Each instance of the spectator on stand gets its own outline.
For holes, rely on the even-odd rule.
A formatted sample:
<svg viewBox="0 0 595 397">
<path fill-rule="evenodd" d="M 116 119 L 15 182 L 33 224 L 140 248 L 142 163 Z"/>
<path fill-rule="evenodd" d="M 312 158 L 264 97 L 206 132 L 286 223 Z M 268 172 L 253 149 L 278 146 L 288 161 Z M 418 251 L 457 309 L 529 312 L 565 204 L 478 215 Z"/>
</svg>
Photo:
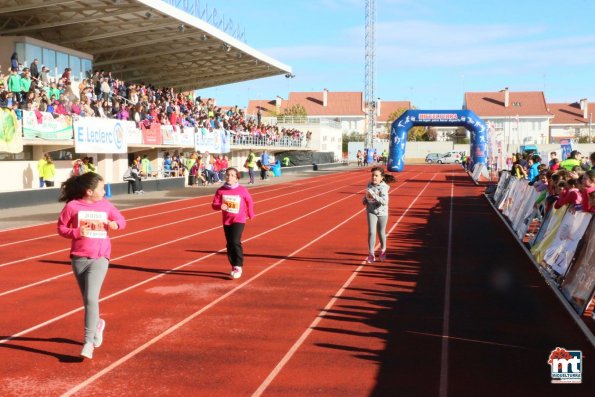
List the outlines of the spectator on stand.
<svg viewBox="0 0 595 397">
<path fill-rule="evenodd" d="M 38 160 L 37 167 L 39 178 L 39 186 L 40 188 L 44 187 L 44 168 L 48 161 L 49 157 L 48 153 L 44 153 L 41 158 L 42 159 Z"/>
<path fill-rule="evenodd" d="M 83 162 L 85 166 L 87 172 L 96 172 L 96 168 L 93 162 L 93 158 L 91 157 L 85 157 L 83 160 Z"/>
<path fill-rule="evenodd" d="M 52 157 L 47 156 L 46 164 L 44 165 L 43 166 L 43 181 L 46 187 L 53 187 L 54 185 L 55 171 L 55 166 L 51 158 Z"/>
<path fill-rule="evenodd" d="M 581 164 L 581 160 L 582 156 L 580 152 L 577 150 L 573 150 L 568 158 L 560 163 L 560 167 L 565 169 L 569 171 L 572 171 L 573 167 L 582 165 Z"/>
<path fill-rule="evenodd" d="M 250 150 L 247 158 L 244 165 L 246 169 L 247 168 L 249 176 L 249 180 L 248 184 L 254 184 L 254 168 L 256 165 L 256 155 L 252 152 L 254 151 Z"/>
<path fill-rule="evenodd" d="M 588 212 L 595 212 L 595 208 L 592 203 L 589 197 L 595 192 L 595 168 L 584 173 L 582 177 L 582 186 L 580 192 L 582 199 L 583 211 Z"/>
<path fill-rule="evenodd" d="M 146 154 L 143 154 L 142 158 L 140 162 L 141 170 L 143 175 L 147 177 L 151 176 L 152 170 L 151 163 Z"/>
<path fill-rule="evenodd" d="M 73 162 L 73 166 L 71 172 L 71 176 L 79 176 L 85 173 L 86 172 L 86 168 L 84 163 L 82 159 L 77 159 Z"/>
<path fill-rule="evenodd" d="M 579 209 L 578 207 L 580 206 L 582 201 L 582 197 L 577 186 L 578 184 L 577 179 L 568 179 L 563 185 L 561 181 L 560 184 L 561 189 L 559 197 L 554 206 L 554 208 L 558 209 L 565 205 L 569 204 L 573 209 Z"/>
<path fill-rule="evenodd" d="M 548 167 L 550 167 L 550 168 L 555 164 L 555 160 L 557 160 L 557 152 L 553 151 L 551 152 L 550 153 L 550 159 L 548 163 Z"/>
<path fill-rule="evenodd" d="M 21 78 L 17 72 L 18 69 L 13 68 L 8 78 L 6 86 L 9 92 L 12 93 L 13 104 L 21 102 Z"/>
<path fill-rule="evenodd" d="M 260 158 L 261 166 L 260 164 L 261 172 L 261 180 L 268 180 L 268 172 L 270 169 L 269 158 L 267 150 L 264 150 Z"/>
<path fill-rule="evenodd" d="M 143 186 L 142 181 L 141 172 L 138 165 L 135 163 L 133 163 L 130 168 L 130 175 L 133 179 L 133 193 L 136 194 L 144 194 Z"/>
<path fill-rule="evenodd" d="M 532 158 L 528 160 L 528 173 L 527 178 L 531 184 L 532 183 L 536 180 L 536 179 L 539 173 L 539 169 L 540 163 L 541 160 L 539 156 L 533 156 Z"/>
</svg>

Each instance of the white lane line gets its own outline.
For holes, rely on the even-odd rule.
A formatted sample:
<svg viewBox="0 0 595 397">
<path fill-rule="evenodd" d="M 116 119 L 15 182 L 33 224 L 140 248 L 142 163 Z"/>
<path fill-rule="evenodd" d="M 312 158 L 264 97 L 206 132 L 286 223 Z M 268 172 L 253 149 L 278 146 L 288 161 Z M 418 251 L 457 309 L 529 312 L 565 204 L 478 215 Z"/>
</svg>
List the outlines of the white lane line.
<svg viewBox="0 0 595 397">
<path fill-rule="evenodd" d="M 454 186 L 454 176 L 451 172 L 451 181 L 450 202 L 449 217 L 448 240 L 446 264 L 445 290 L 444 295 L 443 324 L 442 330 L 441 359 L 440 383 L 439 390 L 439 397 L 446 397 L 448 394 L 448 366 L 449 344 L 449 326 L 450 316 L 451 276 L 452 254 L 452 242 L 453 220 Z"/>
<path fill-rule="evenodd" d="M 279 373 L 301 346 L 318 324 L 328 313 L 338 299 L 348 287 L 365 265 L 364 261 L 351 275 L 343 285 L 335 294 L 325 307 L 316 317 L 308 327 L 269 374 L 252 396 L 257 397 L 261 395 L 270 385 Z M 391 228 L 387 234 L 387 238 L 401 221 L 433 180 L 437 174 L 435 174 L 426 184 Z"/>
<path fill-rule="evenodd" d="M 212 216 L 218 214 L 215 212 L 209 212 L 209 213 L 172 222 L 167 223 L 152 227 L 142 229 L 135 232 L 120 234 L 110 238 L 113 240 L 157 229 L 161 229 L 164 227 L 197 219 L 206 216 Z M 0 268 L 19 263 L 25 262 L 29 260 L 36 259 L 62 252 L 70 251 L 70 248 L 64 248 L 59 250 L 45 253 L 0 264 Z M 297 191 L 266 198 L 258 201 L 257 203 L 261 203 L 297 193 L 300 193 L 312 189 L 316 189 L 318 185 L 317 185 L 303 189 Z M 344 179 L 338 182 L 344 183 Z M 209 203 L 201 205 L 211 204 Z"/>
<path fill-rule="evenodd" d="M 207 205 L 210 205 L 210 200 L 212 199 L 212 195 L 206 195 L 190 198 L 180 199 L 167 202 L 147 205 L 142 207 L 143 208 L 166 205 L 172 203 L 176 203 L 180 201 L 196 200 L 202 198 L 207 198 L 208 202 L 200 204 L 158 212 L 131 218 L 127 218 L 127 222 L 166 214 L 181 211 L 186 211 L 190 209 Z M 300 184 L 292 182 L 276 185 L 280 187 L 263 191 L 259 191 L 253 194 L 253 196 L 264 194 L 268 194 L 272 192 L 286 188 L 295 184 L 299 186 L 307 185 L 316 183 L 320 183 L 313 181 Z M 2 247 L 53 237 L 58 237 L 57 233 L 45 235 L 27 239 L 15 241 L 8 243 L 0 244 L 0 248 Z M 7 231 L 12 231 L 22 229 L 22 230 L 33 227 L 56 223 L 55 221 L 34 225 L 30 225 L 8 229 L 0 230 L 0 234 Z M 139 210 L 139 208 L 127 208 L 121 211 L 124 213 L 135 210 Z"/>
<path fill-rule="evenodd" d="M 216 230 L 221 227 L 218 225 L 217 227 L 211 228 L 173 240 L 169 240 L 163 243 L 129 253 L 128 254 L 111 259 L 111 262 L 151 250 L 190 238 L 197 236 L 210 231 Z M 52 281 L 59 278 L 70 275 L 72 272 L 66 272 L 61 274 L 16 288 L 1 292 L 0 297 Z M 298 201 L 294 201 L 285 205 L 269 209 L 269 210 L 259 213 L 260 216 L 301 202 L 309 200 L 315 197 L 321 196 L 327 193 L 344 188 L 344 180 L 340 187 L 312 196 L 306 198 Z M 161 229 L 166 226 L 181 222 L 185 222 L 187 219 L 150 228 L 144 229 L 139 231 L 127 234 L 130 235 L 153 229 Z M 191 218 L 187 218 L 193 220 L 199 218 L 219 214 L 213 211 Z M 275 200 L 280 197 L 290 194 L 294 194 L 295 192 L 269 198 L 259 201 L 259 203 L 270 200 Z M 301 192 L 315 188 L 316 186 L 298 191 Z M 60 252 L 65 250 L 61 250 L 55 252 Z"/>
<path fill-rule="evenodd" d="M 99 303 L 117 296 L 157 279 L 210 257 L 217 254 L 225 251 L 227 249 L 223 248 L 164 272 L 126 288 L 100 299 Z M 301 216 L 293 219 L 285 223 L 269 229 L 242 241 L 247 242 L 268 234 L 272 232 L 325 209 L 361 193 L 362 190 L 357 193 L 349 195 Z M 1 345 L 11 340 L 53 323 L 68 316 L 84 309 L 84 305 L 75 309 L 15 334 L 0 340 Z M 299 202 L 292 202 L 288 204 L 265 212 L 271 212 L 284 207 L 294 205 Z M 220 224 L 218 226 L 195 234 L 192 236 L 201 234 L 210 231 L 220 229 Z M 344 188 L 344 184 L 338 188 L 333 190 L 338 190 Z M 330 191 L 326 191 L 318 195 L 325 195 Z M 300 201 L 308 200 L 316 196 L 312 196 Z M 401 186 L 407 183 L 406 181 Z"/>
<path fill-rule="evenodd" d="M 345 224 L 361 213 L 363 209 L 358 211 L 331 229 L 327 231 L 291 253 L 287 256 L 277 261 L 241 284 L 237 286 L 186 318 L 176 324 L 139 347 L 108 366 L 83 382 L 72 388 L 62 395 L 62 397 L 67 397 L 79 391 L 142 352 L 168 335 L 174 332 L 198 316 L 241 289 L 276 267 L 287 259 L 292 257 Z M 347 197 L 351 198 L 354 194 Z"/>
</svg>

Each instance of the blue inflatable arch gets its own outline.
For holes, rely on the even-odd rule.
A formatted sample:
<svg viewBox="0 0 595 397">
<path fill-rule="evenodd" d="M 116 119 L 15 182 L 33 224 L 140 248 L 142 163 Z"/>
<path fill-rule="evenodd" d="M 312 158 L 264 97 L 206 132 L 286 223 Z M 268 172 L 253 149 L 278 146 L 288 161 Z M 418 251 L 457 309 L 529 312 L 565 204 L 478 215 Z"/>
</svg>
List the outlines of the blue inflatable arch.
<svg viewBox="0 0 595 397">
<path fill-rule="evenodd" d="M 469 130 L 471 134 L 470 145 L 470 153 L 473 164 L 478 163 L 486 164 L 487 148 L 487 127 L 484 121 L 469 110 L 408 110 L 392 123 L 389 147 L 389 153 L 387 167 L 389 171 L 395 172 L 399 172 L 403 170 L 404 164 L 403 160 L 408 133 L 411 128 L 417 126 L 462 126 Z"/>
</svg>

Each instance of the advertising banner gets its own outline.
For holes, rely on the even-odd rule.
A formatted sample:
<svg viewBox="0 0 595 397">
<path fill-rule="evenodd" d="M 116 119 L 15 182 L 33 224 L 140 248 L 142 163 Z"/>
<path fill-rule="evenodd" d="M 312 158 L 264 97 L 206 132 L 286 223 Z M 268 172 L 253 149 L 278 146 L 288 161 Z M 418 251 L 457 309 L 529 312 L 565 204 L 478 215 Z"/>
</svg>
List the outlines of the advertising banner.
<svg viewBox="0 0 595 397">
<path fill-rule="evenodd" d="M 14 112 L 7 108 L 0 108 L 0 152 L 13 153 L 21 153 L 23 150 L 23 140 L 21 136 L 18 120 Z"/>
<path fill-rule="evenodd" d="M 136 123 L 131 121 L 129 121 L 124 124 L 125 132 L 126 130 L 127 141 L 128 145 L 135 144 L 142 144 L 143 142 L 143 138 L 142 133 L 140 129 L 136 127 Z"/>
<path fill-rule="evenodd" d="M 585 233 L 585 238 L 581 245 L 582 247 L 578 253 L 576 260 L 570 269 L 561 287 L 562 292 L 570 302 L 580 315 L 583 313 L 591 299 L 595 290 L 595 222 L 591 222 L 590 226 Z"/>
<path fill-rule="evenodd" d="M 162 143 L 161 125 L 157 123 L 150 124 L 150 128 L 146 128 L 142 123 L 141 128 L 143 139 L 143 143 L 149 145 L 161 145 Z"/>
<path fill-rule="evenodd" d="M 547 223 L 542 226 L 538 234 L 537 239 L 531 249 L 531 251 L 537 263 L 541 265 L 544 253 L 553 241 L 555 236 L 567 210 L 567 206 L 564 206 L 558 209 L 552 208 L 548 216 Z"/>
<path fill-rule="evenodd" d="M 174 136 L 174 132 L 178 130 L 180 128 L 174 128 L 173 126 L 169 125 L 162 125 L 161 128 L 162 140 L 162 144 L 165 145 L 174 145 L 175 143 Z"/>
<path fill-rule="evenodd" d="M 51 113 L 41 112 L 36 113 L 32 111 L 23 111 L 23 136 L 26 138 L 40 138 L 50 140 L 69 140 L 73 138 L 73 120 L 71 116 L 67 116 L 61 115 L 55 119 Z M 37 115 L 41 117 L 38 119 Z"/>
<path fill-rule="evenodd" d="M 561 151 L 561 158 L 562 160 L 566 160 L 569 156 L 571 152 L 573 149 L 573 140 L 569 139 L 562 139 L 561 141 L 560 139 Z"/>
<path fill-rule="evenodd" d="M 174 145 L 180 147 L 191 148 L 195 147 L 195 127 L 183 127 L 180 132 L 179 129 L 175 131 L 173 136 L 174 140 Z"/>
<path fill-rule="evenodd" d="M 128 149 L 125 130 L 125 125 L 132 122 L 113 119 L 93 118 L 77 118 L 74 122 L 74 137 L 75 149 L 77 153 L 127 153 Z"/>
<path fill-rule="evenodd" d="M 222 154 L 230 152 L 231 140 L 230 132 L 223 129 L 215 129 L 215 130 L 200 128 L 195 136 L 195 150 L 201 152 L 209 151 L 211 153 L 217 153 Z"/>
<path fill-rule="evenodd" d="M 583 236 L 593 216 L 589 213 L 583 212 L 567 211 L 557 232 L 556 236 L 544 253 L 543 262 L 549 266 L 556 273 L 561 276 L 565 275 L 571 260 L 574 256 L 578 243 Z"/>
</svg>

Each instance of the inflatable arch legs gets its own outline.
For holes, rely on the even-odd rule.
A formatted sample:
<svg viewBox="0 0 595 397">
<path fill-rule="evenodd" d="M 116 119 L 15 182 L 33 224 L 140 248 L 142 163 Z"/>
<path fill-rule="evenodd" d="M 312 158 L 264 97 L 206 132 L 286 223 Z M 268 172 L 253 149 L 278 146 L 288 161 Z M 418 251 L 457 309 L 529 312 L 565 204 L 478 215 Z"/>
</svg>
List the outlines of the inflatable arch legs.
<svg viewBox="0 0 595 397">
<path fill-rule="evenodd" d="M 470 145 L 470 154 L 473 164 L 480 163 L 486 164 L 487 151 L 487 133 L 488 129 L 484 121 L 469 110 L 408 110 L 392 123 L 391 130 L 389 148 L 389 153 L 387 167 L 390 172 L 399 172 L 403 170 L 404 164 L 403 159 L 407 138 L 408 131 L 413 127 L 418 126 L 462 126 L 469 130 L 471 134 Z"/>
</svg>

